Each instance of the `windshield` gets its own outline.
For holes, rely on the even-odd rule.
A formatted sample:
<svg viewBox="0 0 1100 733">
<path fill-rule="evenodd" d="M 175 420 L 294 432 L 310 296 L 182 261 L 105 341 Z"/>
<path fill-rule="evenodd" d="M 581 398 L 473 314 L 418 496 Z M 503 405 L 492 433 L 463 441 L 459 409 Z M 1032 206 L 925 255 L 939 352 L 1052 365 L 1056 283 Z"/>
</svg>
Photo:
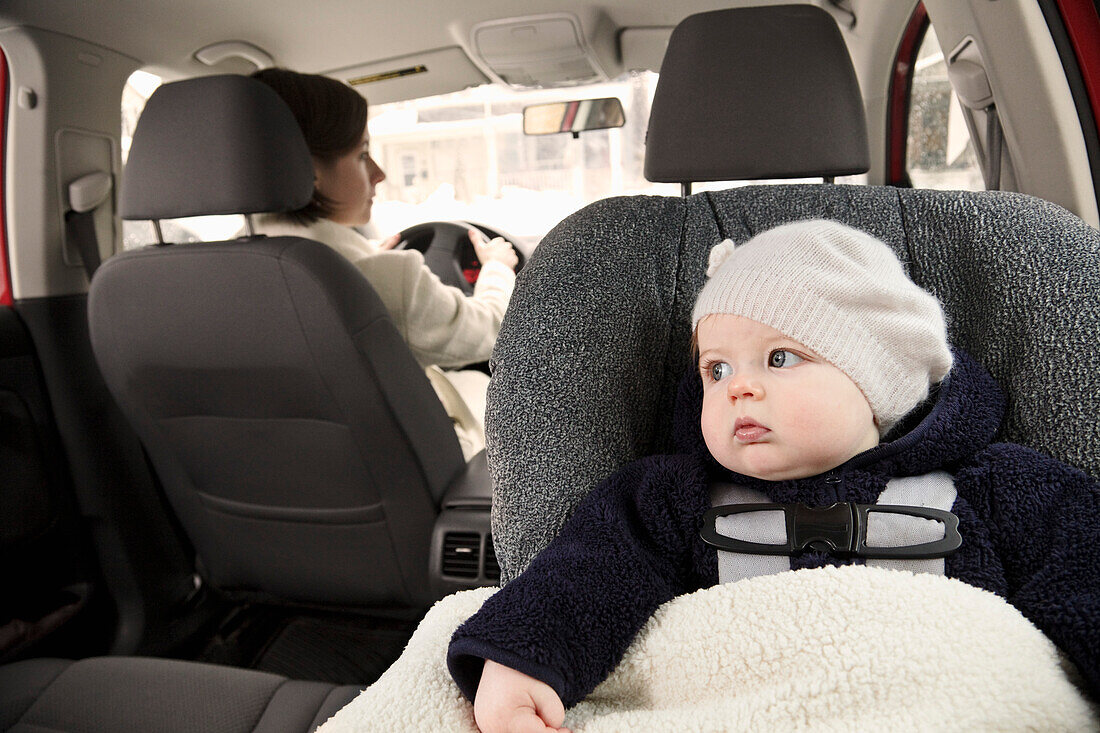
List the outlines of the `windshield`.
<svg viewBox="0 0 1100 733">
<path fill-rule="evenodd" d="M 635 72 L 601 85 L 550 90 L 515 90 L 499 85 L 486 85 L 447 95 L 370 106 L 371 152 L 388 177 L 377 189 L 372 222 L 380 236 L 424 221 L 464 219 L 496 227 L 532 248 L 551 227 L 587 203 L 610 196 L 635 193 L 678 194 L 678 186 L 650 183 L 643 178 L 644 139 L 657 73 Z M 575 139 L 571 134 L 532 136 L 523 134 L 523 107 L 546 102 L 618 96 L 625 111 L 625 127 L 585 132 Z"/>
</svg>

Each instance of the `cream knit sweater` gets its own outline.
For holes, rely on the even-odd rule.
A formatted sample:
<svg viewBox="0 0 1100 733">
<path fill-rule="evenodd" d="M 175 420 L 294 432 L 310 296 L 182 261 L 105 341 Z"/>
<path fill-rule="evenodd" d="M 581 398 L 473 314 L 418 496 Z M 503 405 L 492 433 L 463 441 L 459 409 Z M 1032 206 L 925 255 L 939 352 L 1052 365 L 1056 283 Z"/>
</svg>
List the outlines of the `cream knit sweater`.
<svg viewBox="0 0 1100 733">
<path fill-rule="evenodd" d="M 507 266 L 493 261 L 484 265 L 472 296 L 468 297 L 456 288 L 445 285 L 424 264 L 422 254 L 412 250 L 390 251 L 382 250 L 351 228 L 323 219 L 305 226 L 288 222 L 275 215 L 260 215 L 254 218 L 256 231 L 271 236 L 296 236 L 319 241 L 331 247 L 354 264 L 378 293 L 399 332 L 409 345 L 415 357 L 421 364 L 452 368 L 488 360 L 515 283 L 515 275 Z"/>
<path fill-rule="evenodd" d="M 322 242 L 345 257 L 360 270 L 379 295 L 397 329 L 428 376 L 446 410 L 454 422 L 466 458 L 484 447 L 483 428 L 486 376 L 479 372 L 441 372 L 439 368 L 453 368 L 488 360 L 515 283 L 515 273 L 499 262 L 484 263 L 472 296 L 466 296 L 458 289 L 444 284 L 425 266 L 421 253 L 411 250 L 382 250 L 351 228 L 323 219 L 309 225 L 298 225 L 279 216 L 264 214 L 254 218 L 255 231 L 270 236 L 297 236 Z"/>
</svg>

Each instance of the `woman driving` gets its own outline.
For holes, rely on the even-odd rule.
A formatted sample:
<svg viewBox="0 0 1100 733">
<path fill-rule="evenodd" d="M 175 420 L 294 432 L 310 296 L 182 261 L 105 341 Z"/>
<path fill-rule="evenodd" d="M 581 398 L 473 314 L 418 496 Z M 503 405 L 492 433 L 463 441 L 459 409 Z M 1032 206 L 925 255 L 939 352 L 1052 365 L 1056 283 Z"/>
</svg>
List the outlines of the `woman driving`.
<svg viewBox="0 0 1100 733">
<path fill-rule="evenodd" d="M 484 447 L 483 420 L 488 375 L 478 370 L 453 370 L 469 364 L 488 360 L 514 285 L 518 258 L 511 244 L 499 237 L 488 242 L 476 229 L 468 233 L 482 267 L 471 297 L 444 283 L 426 267 L 420 251 L 394 249 L 398 235 L 376 244 L 351 227 L 365 225 L 370 219 L 375 188 L 386 176 L 370 155 L 366 100 L 347 85 L 327 77 L 270 67 L 252 75 L 272 88 L 288 105 L 301 128 L 312 157 L 315 177 L 313 198 L 304 208 L 288 213 L 257 216 L 256 231 L 271 236 L 298 236 L 326 243 L 357 266 L 381 298 L 397 328 L 424 370 L 453 422 L 466 460 Z"/>
</svg>

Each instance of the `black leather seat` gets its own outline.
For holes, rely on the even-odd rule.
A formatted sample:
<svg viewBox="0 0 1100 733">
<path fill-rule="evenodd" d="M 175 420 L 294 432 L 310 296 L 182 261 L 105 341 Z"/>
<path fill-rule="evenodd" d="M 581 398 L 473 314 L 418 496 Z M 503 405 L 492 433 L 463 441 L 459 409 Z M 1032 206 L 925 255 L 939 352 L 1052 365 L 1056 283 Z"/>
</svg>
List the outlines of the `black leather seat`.
<svg viewBox="0 0 1100 733">
<path fill-rule="evenodd" d="M 430 539 L 441 495 L 465 466 L 451 422 L 372 287 L 348 261 L 326 245 L 300 238 L 255 236 L 226 242 L 152 246 L 110 258 L 96 273 L 89 294 L 90 333 L 95 354 L 108 387 L 139 434 L 209 584 L 230 594 L 331 606 L 427 606 L 433 599 L 428 580 Z M 120 199 L 124 218 L 153 220 L 211 214 L 291 211 L 304 205 L 312 195 L 313 170 L 307 146 L 289 110 L 273 91 L 254 79 L 224 75 L 166 84 L 152 94 L 135 132 Z"/>
</svg>

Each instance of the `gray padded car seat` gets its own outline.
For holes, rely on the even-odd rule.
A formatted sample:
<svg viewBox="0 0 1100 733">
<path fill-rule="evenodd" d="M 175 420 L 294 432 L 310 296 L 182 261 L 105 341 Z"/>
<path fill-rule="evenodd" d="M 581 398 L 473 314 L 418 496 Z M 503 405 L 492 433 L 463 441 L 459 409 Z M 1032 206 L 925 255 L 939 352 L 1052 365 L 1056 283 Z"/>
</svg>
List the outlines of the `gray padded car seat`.
<svg viewBox="0 0 1100 733">
<path fill-rule="evenodd" d="M 88 305 L 92 345 L 106 383 L 140 437 L 209 585 L 236 596 L 332 606 L 426 606 L 434 599 L 429 585 L 429 545 L 441 495 L 466 466 L 451 422 L 374 290 L 355 267 L 328 246 L 303 238 L 254 236 L 223 242 L 151 246 L 112 257 L 95 273 Z M 248 77 L 226 75 L 193 79 L 161 86 L 149 100 L 134 135 L 120 202 L 124 218 L 156 220 L 194 215 L 293 211 L 313 195 L 313 168 L 308 149 L 290 110 L 268 86 Z"/>
<path fill-rule="evenodd" d="M 211 585 L 238 595 L 331 605 L 426 605 L 432 598 L 428 583 L 428 544 L 440 496 L 466 466 L 450 422 L 373 290 L 352 264 L 323 244 L 295 237 L 248 237 L 230 242 L 156 246 L 112 257 L 95 273 L 89 298 L 90 329 L 96 356 L 111 391 L 136 427 Z M 315 729 L 362 690 L 356 686 L 299 681 L 264 672 L 176 660 L 133 657 L 101 657 L 79 660 L 33 659 L 0 666 L 0 730 L 298 733 Z M 247 77 L 221 76 L 164 85 L 151 97 L 134 137 L 121 204 L 127 217 L 156 219 L 203 214 L 284 211 L 301 207 L 312 193 L 312 168 L 305 142 L 289 110 L 268 87 Z"/>
<path fill-rule="evenodd" d="M 159 731 L 163 733 L 193 733 L 200 730 L 222 733 L 300 733 L 313 730 L 359 694 L 361 688 L 316 682 L 295 682 L 274 674 L 195 663 L 136 657 L 104 657 L 81 660 L 37 659 L 0 666 L 0 730 L 16 733 L 40 733 L 44 731 L 118 732 L 127 731 Z"/>
<path fill-rule="evenodd" d="M 670 427 L 675 388 L 689 366 L 691 307 L 704 280 L 709 249 L 725 237 L 739 243 L 780 223 L 815 217 L 835 219 L 879 236 L 899 253 L 914 280 L 944 301 L 953 342 L 980 360 L 1007 391 L 1010 405 L 1000 438 L 1023 443 L 1100 476 L 1100 435 L 1095 425 L 1100 406 L 1100 234 L 1071 213 L 1051 203 L 1015 193 L 928 191 L 875 186 L 795 184 L 751 186 L 684 197 L 623 197 L 597 202 L 569 217 L 546 236 L 524 270 L 496 343 L 486 419 L 489 467 L 494 479 L 493 535 L 504 583 L 515 577 L 556 534 L 579 500 L 620 466 L 642 456 L 671 450 Z M 821 56 L 822 37 L 804 40 L 794 34 L 801 28 L 841 41 L 834 28 L 799 17 L 820 10 L 776 7 L 763 22 L 767 9 L 717 11 L 683 21 L 670 41 L 654 101 L 647 147 L 647 173 L 680 163 L 667 147 L 682 150 L 678 120 L 685 121 L 702 167 L 676 170 L 661 180 L 734 180 L 758 176 L 761 167 L 739 150 L 742 130 L 755 141 L 751 151 L 783 147 L 792 133 L 803 137 L 802 167 L 786 167 L 783 176 L 811 177 L 858 166 L 860 139 L 843 143 L 853 156 L 845 163 L 834 158 L 836 128 L 825 134 L 797 108 L 791 114 L 804 120 L 796 131 L 774 125 L 777 136 L 765 145 L 759 122 L 748 114 L 714 116 L 714 97 L 723 93 L 703 71 L 754 68 L 741 52 L 763 53 L 759 43 L 730 41 L 773 23 L 778 47 L 768 58 L 793 55 L 794 80 L 773 73 L 761 107 L 773 108 L 777 98 L 800 109 L 799 76 Z M 666 82 L 686 78 L 679 66 L 694 69 L 694 94 L 663 93 Z M 712 151 L 736 150 L 724 167 L 715 167 Z M 854 90 L 854 77 L 831 88 Z M 750 110 L 753 100 L 740 99 L 737 105 Z M 800 48 L 813 49 L 814 57 L 799 56 Z"/>
</svg>

